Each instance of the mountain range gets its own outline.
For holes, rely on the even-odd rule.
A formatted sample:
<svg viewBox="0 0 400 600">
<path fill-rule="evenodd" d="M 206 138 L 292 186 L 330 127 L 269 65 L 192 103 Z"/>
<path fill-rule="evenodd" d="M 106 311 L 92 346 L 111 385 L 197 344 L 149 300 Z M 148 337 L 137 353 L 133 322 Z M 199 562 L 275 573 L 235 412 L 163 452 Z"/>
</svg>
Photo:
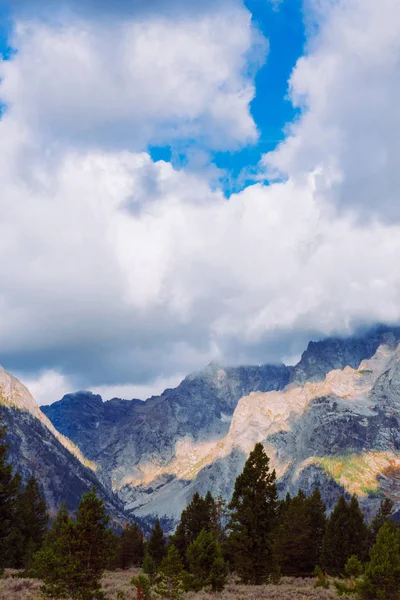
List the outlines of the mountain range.
<svg viewBox="0 0 400 600">
<path fill-rule="evenodd" d="M 228 499 L 232 493 L 234 482 L 255 442 L 263 441 L 277 474 L 279 491 L 295 493 L 299 487 L 309 493 L 318 485 L 329 510 L 341 493 L 357 494 L 366 513 L 373 514 L 383 496 L 390 496 L 400 511 L 400 329 L 381 326 L 349 338 L 334 337 L 310 343 L 295 367 L 276 365 L 225 367 L 214 364 L 186 377 L 178 387 L 144 401 L 114 399 L 103 403 L 100 396 L 84 391 L 66 395 L 62 399 L 40 409 L 24 386 L 5 371 L 0 371 L 0 400 L 8 430 L 11 461 L 25 479 L 32 473 L 36 475 L 52 511 L 65 499 L 74 510 L 82 492 L 95 484 L 114 517 L 147 519 L 159 514 L 175 522 L 195 491 L 212 493 Z"/>
</svg>

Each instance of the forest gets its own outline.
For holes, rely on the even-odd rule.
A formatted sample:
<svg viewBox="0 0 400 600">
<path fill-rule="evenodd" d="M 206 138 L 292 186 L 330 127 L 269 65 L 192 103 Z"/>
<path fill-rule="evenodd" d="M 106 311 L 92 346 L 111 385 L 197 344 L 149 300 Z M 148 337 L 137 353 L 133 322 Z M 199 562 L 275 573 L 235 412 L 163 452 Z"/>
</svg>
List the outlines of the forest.
<svg viewBox="0 0 400 600">
<path fill-rule="evenodd" d="M 5 442 L 5 425 L 0 425 L 0 575 L 0 598 L 12 597 L 8 584 L 1 588 L 2 581 L 25 582 L 34 580 L 42 598 L 66 598 L 75 600 L 110 599 L 103 585 L 105 573 L 122 572 L 129 574 L 129 590 L 118 590 L 115 597 L 121 600 L 148 600 L 161 598 L 179 600 L 202 591 L 218 594 L 233 582 L 240 586 L 274 586 L 278 588 L 290 578 L 307 580 L 312 589 L 330 590 L 332 597 L 345 595 L 364 600 L 397 600 L 400 596 L 400 530 L 392 518 L 393 502 L 384 498 L 372 523 L 367 524 L 356 497 L 341 496 L 329 516 L 317 487 L 308 498 L 300 489 L 296 496 L 279 500 L 275 472 L 270 470 L 268 457 L 261 442 L 256 444 L 235 484 L 233 495 L 229 503 L 208 493 L 203 497 L 196 492 L 182 515 L 174 533 L 166 536 L 157 518 L 150 533 L 145 535 L 136 522 L 119 528 L 110 519 L 95 489 L 83 495 L 76 514 L 70 514 L 64 504 L 51 521 L 36 479 L 32 476 L 23 488 L 20 477 L 7 461 L 7 446 Z"/>
</svg>

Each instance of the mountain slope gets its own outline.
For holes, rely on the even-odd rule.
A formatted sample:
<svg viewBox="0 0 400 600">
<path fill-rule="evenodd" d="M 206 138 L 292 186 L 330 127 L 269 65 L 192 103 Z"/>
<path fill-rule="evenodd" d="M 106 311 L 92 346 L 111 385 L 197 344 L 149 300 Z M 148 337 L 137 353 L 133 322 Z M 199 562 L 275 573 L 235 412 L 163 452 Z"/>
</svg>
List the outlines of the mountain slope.
<svg viewBox="0 0 400 600">
<path fill-rule="evenodd" d="M 6 441 L 9 445 L 8 460 L 21 475 L 24 483 L 34 474 L 38 481 L 51 513 L 58 509 L 63 500 L 72 511 L 76 509 L 82 494 L 95 486 L 106 503 L 107 510 L 117 518 L 121 517 L 122 505 L 115 496 L 100 483 L 96 475 L 96 466 L 84 457 L 82 453 L 71 441 L 59 433 L 41 411 L 25 386 L 14 377 L 0 367 L 0 401 L 1 415 L 7 427 Z"/>
<path fill-rule="evenodd" d="M 253 390 L 264 391 L 283 388 L 289 382 L 290 372 L 284 365 L 255 367 L 221 368 L 216 365 L 210 365 L 201 371 L 185 378 L 177 388 L 167 390 L 160 396 L 151 398 L 145 402 L 113 400 L 103 404 L 100 397 L 87 392 L 82 392 L 65 396 L 62 400 L 42 409 L 60 431 L 71 438 L 89 458 L 102 467 L 99 476 L 117 490 L 126 485 L 135 485 L 152 480 L 155 472 L 160 471 L 172 461 L 180 451 L 184 454 L 190 451 L 190 444 L 215 443 L 226 435 L 232 415 L 239 399 Z"/>
<path fill-rule="evenodd" d="M 98 475 L 106 485 L 116 491 L 127 509 L 142 517 L 154 513 L 176 518 L 196 490 L 205 493 L 208 489 L 229 499 L 234 482 L 255 442 L 263 441 L 277 471 L 280 493 L 295 492 L 301 486 L 308 492 L 318 484 L 329 507 L 334 503 L 341 492 L 358 493 L 366 509 L 373 512 L 382 494 L 388 494 L 398 503 L 398 452 L 400 392 L 396 383 L 400 366 L 399 343 L 400 329 L 378 327 L 362 335 L 346 339 L 336 338 L 310 343 L 295 367 L 276 366 L 223 368 L 213 365 L 186 378 L 179 386 L 145 402 L 115 400 L 103 403 L 99 397 L 86 392 L 70 395 L 43 410 L 59 430 L 70 437 L 88 457 L 99 465 Z"/>
</svg>

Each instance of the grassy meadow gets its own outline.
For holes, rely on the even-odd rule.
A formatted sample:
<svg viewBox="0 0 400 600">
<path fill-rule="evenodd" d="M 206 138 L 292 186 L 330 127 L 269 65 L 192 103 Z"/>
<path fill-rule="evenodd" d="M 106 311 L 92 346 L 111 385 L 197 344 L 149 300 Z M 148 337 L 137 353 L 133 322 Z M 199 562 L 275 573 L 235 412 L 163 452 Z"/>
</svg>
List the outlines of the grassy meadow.
<svg viewBox="0 0 400 600">
<path fill-rule="evenodd" d="M 192 592 L 185 594 L 186 600 L 328 600 L 338 598 L 332 586 L 329 590 L 314 587 L 315 580 L 311 579 L 289 578 L 283 578 L 279 585 L 250 586 L 237 585 L 233 579 L 222 593 L 213 593 L 202 591 L 196 593 Z M 0 600 L 47 600 L 40 594 L 40 581 L 32 579 L 21 579 L 11 577 L 14 572 L 8 571 L 0 582 Z M 137 570 L 106 572 L 102 582 L 103 588 L 108 600 L 119 600 L 123 598 L 121 591 L 125 596 L 125 600 L 136 600 L 136 591 L 130 584 L 130 579 L 141 571 Z"/>
</svg>

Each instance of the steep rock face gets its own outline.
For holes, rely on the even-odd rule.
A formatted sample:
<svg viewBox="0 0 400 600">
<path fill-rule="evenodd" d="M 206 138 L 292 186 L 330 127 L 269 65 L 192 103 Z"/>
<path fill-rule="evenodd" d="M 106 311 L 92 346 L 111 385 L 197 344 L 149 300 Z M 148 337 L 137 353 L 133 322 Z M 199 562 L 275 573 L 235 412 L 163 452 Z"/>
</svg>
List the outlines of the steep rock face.
<svg viewBox="0 0 400 600">
<path fill-rule="evenodd" d="M 160 396 L 151 398 L 145 402 L 114 400 L 104 403 L 98 396 L 85 392 L 65 396 L 62 400 L 42 409 L 59 431 L 71 438 L 89 458 L 102 467 L 99 476 L 117 490 L 127 485 L 132 486 L 146 485 L 155 478 L 168 474 L 178 477 L 199 460 L 211 447 L 226 435 L 232 415 L 240 398 L 254 390 L 266 391 L 285 387 L 289 380 L 290 372 L 284 365 L 274 366 L 222 368 L 212 364 L 201 371 L 185 378 L 177 388 L 167 390 Z M 175 464 L 175 471 L 171 469 L 171 464 Z"/>
<path fill-rule="evenodd" d="M 253 393 L 241 399 L 234 414 L 228 434 L 204 459 L 202 468 L 189 484 L 191 491 L 211 488 L 229 499 L 235 479 L 240 472 L 249 452 L 257 441 L 263 442 L 271 459 L 271 466 L 277 470 L 279 491 L 294 493 L 301 487 L 309 494 L 315 486 L 319 486 L 329 509 L 342 492 L 358 494 L 367 512 L 374 512 L 382 494 L 391 497 L 400 509 L 400 441 L 399 430 L 400 408 L 400 347 L 381 345 L 371 360 L 362 361 L 358 369 L 347 368 L 330 372 L 323 381 L 288 386 L 283 392 Z M 138 513 L 144 508 L 137 506 Z"/>
<path fill-rule="evenodd" d="M 291 382 L 302 383 L 306 381 L 316 381 L 323 380 L 326 374 L 335 369 L 342 369 L 347 366 L 356 369 L 362 360 L 371 358 L 382 343 L 392 345 L 400 342 L 400 328 L 392 328 L 384 326 L 378 326 L 361 335 L 341 338 L 328 338 L 317 342 L 311 341 L 298 364 L 293 369 L 291 375 Z"/>
<path fill-rule="evenodd" d="M 85 458 L 72 442 L 59 433 L 41 411 L 26 387 L 14 377 L 0 367 L 0 405 L 2 418 L 7 426 L 6 440 L 9 445 L 8 459 L 21 476 L 25 484 L 32 474 L 37 478 L 51 514 L 58 509 L 63 500 L 72 511 L 77 508 L 81 495 L 95 486 L 105 501 L 107 509 L 117 519 L 122 518 L 122 504 L 114 495 L 101 484 L 96 476 L 95 466 Z"/>
<path fill-rule="evenodd" d="M 234 482 L 255 442 L 262 440 L 277 472 L 280 493 L 295 493 L 301 486 L 307 493 L 319 486 L 330 509 L 340 493 L 358 493 L 367 512 L 374 512 L 382 493 L 392 497 L 400 510 L 400 352 L 398 348 L 400 329 L 378 327 L 360 336 L 347 339 L 337 338 L 310 343 L 297 366 L 222 368 L 214 365 L 187 377 L 179 386 L 145 402 L 114 400 L 102 404 L 101 398 L 86 392 L 70 395 L 43 410 L 61 432 L 67 435 L 101 468 L 98 473 L 104 483 L 118 493 L 127 510 L 140 517 L 155 513 L 177 518 L 196 490 L 203 494 L 208 490 L 229 500 Z"/>
</svg>

